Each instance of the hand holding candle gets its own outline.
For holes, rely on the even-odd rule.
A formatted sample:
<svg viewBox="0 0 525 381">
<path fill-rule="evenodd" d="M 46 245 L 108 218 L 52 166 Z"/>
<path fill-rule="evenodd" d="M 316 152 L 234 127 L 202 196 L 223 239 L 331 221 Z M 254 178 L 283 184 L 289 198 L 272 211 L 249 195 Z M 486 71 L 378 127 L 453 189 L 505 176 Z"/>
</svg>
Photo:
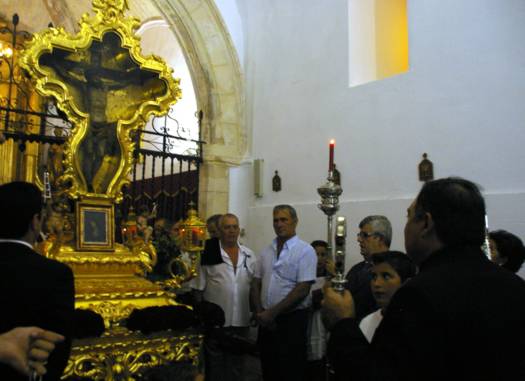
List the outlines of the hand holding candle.
<svg viewBox="0 0 525 381">
<path fill-rule="evenodd" d="M 329 144 L 329 172 L 333 171 L 334 167 L 334 155 L 335 141 L 336 140 L 332 139 Z"/>
</svg>

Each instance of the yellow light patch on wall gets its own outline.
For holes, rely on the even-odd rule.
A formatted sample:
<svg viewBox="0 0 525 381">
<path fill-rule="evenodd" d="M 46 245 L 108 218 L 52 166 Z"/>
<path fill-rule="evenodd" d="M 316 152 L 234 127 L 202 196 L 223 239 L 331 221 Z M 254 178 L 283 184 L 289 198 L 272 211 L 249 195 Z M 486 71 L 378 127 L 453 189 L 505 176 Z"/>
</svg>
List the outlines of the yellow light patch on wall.
<svg viewBox="0 0 525 381">
<path fill-rule="evenodd" d="M 348 0 L 349 26 L 349 86 L 355 86 L 402 73 L 407 71 L 409 66 L 408 57 L 408 29 L 406 0 Z"/>
<path fill-rule="evenodd" d="M 375 9 L 376 21 L 375 25 L 376 57 L 376 79 L 380 79 L 401 73 L 408 70 L 408 35 L 406 5 L 406 0 L 375 0 L 376 5 Z"/>
</svg>

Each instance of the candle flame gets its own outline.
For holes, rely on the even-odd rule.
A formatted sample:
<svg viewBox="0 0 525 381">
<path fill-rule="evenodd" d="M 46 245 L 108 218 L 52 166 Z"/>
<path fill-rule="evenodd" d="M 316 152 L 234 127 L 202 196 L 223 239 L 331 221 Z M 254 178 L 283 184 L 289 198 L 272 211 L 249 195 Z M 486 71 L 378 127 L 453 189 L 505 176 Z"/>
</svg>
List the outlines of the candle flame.
<svg viewBox="0 0 525 381">
<path fill-rule="evenodd" d="M 335 139 L 331 139 L 330 141 L 330 145 L 335 145 Z"/>
</svg>

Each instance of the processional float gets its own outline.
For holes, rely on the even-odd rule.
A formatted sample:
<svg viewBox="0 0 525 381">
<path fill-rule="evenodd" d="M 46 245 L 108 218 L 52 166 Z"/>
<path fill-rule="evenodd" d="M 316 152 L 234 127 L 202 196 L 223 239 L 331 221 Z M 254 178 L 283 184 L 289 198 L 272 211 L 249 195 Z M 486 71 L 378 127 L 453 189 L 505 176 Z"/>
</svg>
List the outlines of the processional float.
<svg viewBox="0 0 525 381">
<path fill-rule="evenodd" d="M 139 38 L 134 34 L 140 24 L 138 19 L 123 15 L 127 8 L 127 0 L 92 0 L 94 15 L 84 14 L 79 23 L 80 31 L 73 36 L 61 28 L 50 28 L 33 36 L 20 59 L 20 64 L 31 77 L 39 94 L 54 99 L 73 127 L 71 135 L 65 144 L 63 162 L 64 172 L 58 179 L 58 188 L 53 192 L 66 201 L 74 200 L 75 211 L 68 211 L 66 206 L 55 210 L 56 231 L 43 245 L 44 254 L 69 265 L 75 273 L 76 308 L 95 311 L 103 317 L 106 330 L 102 337 L 76 340 L 64 377 L 84 377 L 108 380 L 131 380 L 147 368 L 181 360 L 195 360 L 202 337 L 197 334 L 182 335 L 164 331 L 150 337 L 127 329 L 121 324 L 133 310 L 147 307 L 176 305 L 173 289 L 178 287 L 182 278 L 173 278 L 165 285 L 148 281 L 145 276 L 154 266 L 156 259 L 155 249 L 151 244 L 140 239 L 121 244 L 115 242 L 114 212 L 116 204 L 122 201 L 122 188 L 129 183 L 137 134 L 150 116 L 164 114 L 180 97 L 179 82 L 172 77 L 172 71 L 160 57 L 141 55 Z M 198 249 L 204 232 L 194 237 Z"/>
</svg>

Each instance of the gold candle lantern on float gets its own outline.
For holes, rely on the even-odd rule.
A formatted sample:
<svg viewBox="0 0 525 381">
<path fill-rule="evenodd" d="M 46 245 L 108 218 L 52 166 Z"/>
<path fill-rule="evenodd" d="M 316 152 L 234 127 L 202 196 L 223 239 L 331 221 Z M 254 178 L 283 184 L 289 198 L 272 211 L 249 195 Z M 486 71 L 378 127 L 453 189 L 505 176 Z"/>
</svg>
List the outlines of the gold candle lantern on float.
<svg viewBox="0 0 525 381">
<path fill-rule="evenodd" d="M 190 203 L 190 208 L 188 211 L 188 216 L 186 220 L 183 220 L 180 226 L 179 234 L 181 246 L 181 250 L 193 254 L 195 254 L 204 250 L 206 235 L 206 224 L 198 217 L 198 213 L 193 207 L 192 203 Z"/>
<path fill-rule="evenodd" d="M 133 210 L 131 206 L 127 219 L 122 222 L 122 230 L 121 230 L 123 242 L 128 246 L 133 246 L 134 239 L 137 235 L 137 225 L 136 216 Z"/>
<path fill-rule="evenodd" d="M 187 218 L 181 221 L 178 230 L 178 237 L 179 247 L 182 253 L 179 257 L 173 259 L 168 265 L 169 272 L 172 276 L 174 285 L 178 288 L 182 282 L 186 282 L 197 275 L 197 264 L 200 260 L 200 253 L 204 250 L 207 231 L 205 222 L 200 219 L 197 212 L 194 208 L 193 202 L 190 202 L 187 214 Z"/>
</svg>

